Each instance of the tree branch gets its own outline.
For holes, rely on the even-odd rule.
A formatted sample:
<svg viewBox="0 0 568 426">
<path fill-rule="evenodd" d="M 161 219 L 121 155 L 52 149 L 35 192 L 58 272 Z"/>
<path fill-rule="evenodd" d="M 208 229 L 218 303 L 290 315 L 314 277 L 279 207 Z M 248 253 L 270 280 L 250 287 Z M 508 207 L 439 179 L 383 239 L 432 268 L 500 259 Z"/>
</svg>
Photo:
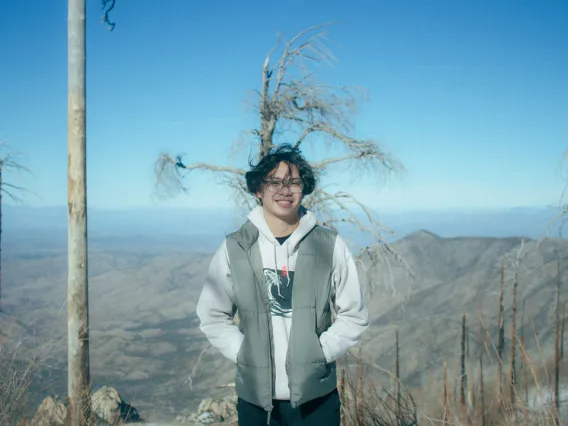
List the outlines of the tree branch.
<svg viewBox="0 0 568 426">
<path fill-rule="evenodd" d="M 161 197 L 177 195 L 181 192 L 187 192 L 187 189 L 183 183 L 186 174 L 194 170 L 204 170 L 217 173 L 240 176 L 244 178 L 245 172 L 243 169 L 225 166 L 218 166 L 205 163 L 201 163 L 185 164 L 179 155 L 174 158 L 169 153 L 161 153 L 154 165 L 154 172 L 156 180 L 155 185 L 155 193 Z M 184 175 L 183 171 L 187 172 Z"/>
<path fill-rule="evenodd" d="M 315 169 L 320 170 L 324 169 L 333 164 L 346 161 L 353 160 L 369 160 L 373 159 L 378 160 L 382 163 L 384 167 L 393 170 L 395 167 L 389 164 L 390 158 L 383 155 L 383 153 L 370 150 L 353 153 L 338 157 L 329 158 L 316 163 L 312 163 L 312 167 Z"/>
<path fill-rule="evenodd" d="M 314 193 L 307 198 L 304 204 L 307 208 L 315 212 L 317 216 L 323 218 L 319 220 L 320 225 L 336 230 L 335 224 L 342 223 L 350 224 L 364 234 L 372 236 L 376 243 L 373 247 L 368 246 L 361 251 L 356 258 L 361 261 L 362 254 L 366 254 L 373 264 L 380 260 L 390 271 L 391 267 L 389 257 L 393 258 L 395 262 L 400 263 L 410 279 L 416 277 L 410 265 L 385 241 L 384 233 L 393 233 L 393 231 L 382 226 L 374 212 L 358 200 L 353 195 L 345 192 L 330 193 L 318 188 Z M 355 205 L 363 214 L 369 225 L 364 224 L 356 214 L 353 208 L 349 206 L 348 202 Z M 392 273 L 387 284 L 391 290 L 393 298 L 396 294 Z M 369 289 L 373 293 L 376 282 L 369 282 Z M 382 256 L 376 256 L 380 252 Z M 341 216 L 342 212 L 345 216 Z"/>
<path fill-rule="evenodd" d="M 186 381 L 189 385 L 190 390 L 193 390 L 193 380 L 197 371 L 197 369 L 203 356 L 212 345 L 211 344 L 207 344 L 202 350 L 200 353 L 192 370 Z"/>
<path fill-rule="evenodd" d="M 249 193 L 247 188 L 246 183 L 243 179 L 237 176 L 227 176 L 226 182 L 229 187 L 233 189 L 234 193 L 233 197 L 236 205 L 249 211 L 253 209 L 258 204 L 258 200 L 253 195 Z"/>
<path fill-rule="evenodd" d="M 4 181 L 3 183 L 2 181 L 2 190 L 5 190 L 5 188 L 9 188 L 23 192 L 26 192 L 27 190 L 26 188 L 21 186 L 15 185 L 9 183 Z"/>
<path fill-rule="evenodd" d="M 110 21 L 109 16 L 110 12 L 114 9 L 116 1 L 117 0 L 101 0 L 102 4 L 102 9 L 104 10 L 103 23 L 106 23 L 109 27 L 109 31 L 113 30 L 115 26 L 115 23 Z"/>
<path fill-rule="evenodd" d="M 4 179 L 6 173 L 14 172 L 20 174 L 25 173 L 33 175 L 32 171 L 23 165 L 16 159 L 23 154 L 17 151 L 9 151 L 0 157 L 0 176 L 2 176 L 0 191 L 16 202 L 21 202 L 22 198 L 16 193 L 29 193 L 29 190 L 22 186 L 10 183 Z M 0 143 L 0 148 L 9 149 L 9 147 L 5 142 Z"/>
<path fill-rule="evenodd" d="M 288 69 L 294 58 L 302 55 L 303 51 L 308 49 L 316 52 L 318 51 L 312 47 L 317 39 L 322 38 L 323 33 L 320 33 L 313 36 L 301 45 L 291 50 L 293 44 L 306 34 L 330 25 L 332 23 L 328 22 L 308 28 L 300 32 L 289 41 L 286 45 L 283 53 L 275 68 L 271 73 L 278 69 L 278 70 L 273 97 L 278 97 L 282 81 Z"/>
<path fill-rule="evenodd" d="M 220 172 L 225 173 L 236 174 L 242 176 L 246 175 L 243 169 L 224 166 L 218 166 L 205 163 L 195 163 L 187 165 L 180 162 L 176 163 L 177 167 L 191 171 L 192 170 L 200 169 L 207 170 L 214 172 Z"/>
</svg>

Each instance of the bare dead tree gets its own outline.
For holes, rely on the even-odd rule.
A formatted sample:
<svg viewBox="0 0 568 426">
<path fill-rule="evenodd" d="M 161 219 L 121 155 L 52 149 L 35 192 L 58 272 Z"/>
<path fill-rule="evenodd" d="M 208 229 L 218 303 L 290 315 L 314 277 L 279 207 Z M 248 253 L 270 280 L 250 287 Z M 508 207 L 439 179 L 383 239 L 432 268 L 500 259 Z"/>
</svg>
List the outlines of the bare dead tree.
<svg viewBox="0 0 568 426">
<path fill-rule="evenodd" d="M 467 373 L 466 370 L 466 343 L 467 323 L 466 314 L 463 314 L 462 316 L 461 339 L 460 337 L 461 344 L 460 367 L 461 365 L 460 378 L 460 404 L 465 407 L 466 401 Z"/>
<path fill-rule="evenodd" d="M 341 404 L 340 409 L 340 423 L 344 425 L 345 419 L 344 421 L 345 415 L 345 407 L 347 400 L 346 402 L 345 393 L 345 368 L 342 368 L 341 371 L 340 378 L 338 386 L 338 390 Z"/>
<path fill-rule="evenodd" d="M 510 390 L 511 406 L 516 407 L 516 397 L 517 399 L 516 390 L 517 379 L 516 366 L 516 355 L 517 333 L 516 319 L 517 309 L 517 300 L 518 278 L 518 271 L 515 270 L 512 294 L 511 317 L 511 337 L 510 360 Z"/>
<path fill-rule="evenodd" d="M 191 372 L 186 381 L 189 385 L 190 390 L 193 390 L 193 380 L 195 376 L 199 366 L 201 360 L 205 353 L 211 348 L 211 344 L 206 344 L 204 348 L 201 351 Z"/>
<path fill-rule="evenodd" d="M 395 332 L 395 350 L 394 373 L 395 377 L 394 386 L 394 391 L 396 399 L 396 408 L 400 407 L 401 402 L 400 369 L 400 354 L 399 337 L 398 328 Z M 397 415 L 397 420 L 399 417 Z"/>
<path fill-rule="evenodd" d="M 470 377 L 472 377 L 470 365 L 470 327 L 468 322 L 466 325 L 466 342 L 465 361 L 466 367 L 465 365 L 466 379 L 466 388 L 468 408 L 473 406 L 472 379 L 471 381 Z"/>
<path fill-rule="evenodd" d="M 480 321 L 479 328 L 479 384 L 480 412 L 481 410 L 481 425 L 484 426 L 486 425 L 485 401 L 484 386 L 484 377 L 483 370 L 484 366 L 483 361 L 483 354 L 485 347 L 485 345 L 483 323 L 484 322 Z M 482 315 L 481 310 L 479 315 Z"/>
<path fill-rule="evenodd" d="M 562 360 L 564 357 L 564 333 L 565 329 L 566 313 L 566 306 L 567 302 L 565 299 L 563 303 L 562 316 L 561 326 L 560 335 L 560 359 Z"/>
<path fill-rule="evenodd" d="M 528 367 L 525 362 L 524 357 L 521 357 L 521 366 L 523 373 L 524 395 L 524 403 L 528 405 Z M 526 300 L 527 299 L 523 298 L 522 303 L 521 326 L 521 350 L 526 350 L 526 345 L 524 327 L 525 322 L 524 317 L 525 319 L 525 310 Z"/>
<path fill-rule="evenodd" d="M 364 395 L 363 360 L 362 352 L 362 348 L 360 345 L 359 350 L 358 375 L 358 388 L 357 390 L 358 394 L 356 400 L 356 410 L 357 414 L 356 419 L 356 426 L 363 426 L 363 413 Z"/>
<path fill-rule="evenodd" d="M 447 372 L 447 363 L 448 362 L 444 361 L 443 368 L 443 401 L 444 407 L 443 424 L 449 424 L 449 408 L 450 410 L 449 401 L 448 383 Z"/>
<path fill-rule="evenodd" d="M 556 248 L 557 274 L 557 281 L 555 311 L 555 335 L 554 339 L 555 343 L 554 360 L 554 408 L 558 411 L 560 402 L 559 399 L 559 387 L 560 377 L 559 373 L 560 351 L 560 315 L 559 311 L 560 305 L 560 290 L 562 281 L 560 265 L 560 257 Z"/>
<path fill-rule="evenodd" d="M 29 169 L 22 165 L 18 159 L 22 153 L 16 152 L 11 150 L 8 145 L 4 143 L 0 143 L 0 149 L 7 151 L 0 157 L 0 303 L 2 299 L 2 287 L 1 260 L 2 210 L 3 196 L 5 195 L 14 202 L 21 202 L 22 200 L 21 196 L 28 191 L 26 188 L 6 180 L 7 175 L 15 172 L 19 174 L 24 173 L 32 173 Z M 2 310 L 1 305 L 0 306 L 0 311 Z"/>
<path fill-rule="evenodd" d="M 68 316 L 68 381 L 69 421 L 71 426 L 89 424 L 91 415 L 89 339 L 88 269 L 86 154 L 86 0 L 68 0 L 68 294 L 67 298 Z"/>
<path fill-rule="evenodd" d="M 502 260 L 500 267 L 500 291 L 499 302 L 498 325 L 498 340 L 497 344 L 498 370 L 498 387 L 499 401 L 501 404 L 501 400 L 503 388 L 503 355 L 505 342 L 504 327 L 504 306 L 503 302 L 504 298 L 504 274 L 505 266 Z"/>
<path fill-rule="evenodd" d="M 335 58 L 324 42 L 328 22 L 302 31 L 284 44 L 281 55 L 273 62 L 272 57 L 278 46 L 270 50 L 263 63 L 259 89 L 254 92 L 255 98 L 254 107 L 258 114 L 258 127 L 244 132 L 253 138 L 253 149 L 259 159 L 275 146 L 285 142 L 299 148 L 306 144 L 324 141 L 339 155 L 312 161 L 312 165 L 321 176 L 338 166 L 345 165 L 367 177 L 380 177 L 386 174 L 402 172 L 404 168 L 391 154 L 382 149 L 376 141 L 356 138 L 350 135 L 353 129 L 352 116 L 364 91 L 354 87 L 328 85 L 316 81 L 314 69 L 317 65 L 333 62 Z M 258 200 L 247 191 L 243 168 L 196 162 L 186 163 L 180 155 L 162 152 L 154 163 L 155 181 L 155 192 L 158 197 L 168 197 L 188 192 L 188 176 L 197 171 L 211 173 L 222 178 L 222 182 L 230 186 L 237 206 L 248 210 L 255 206 Z M 396 261 L 401 261 L 385 241 L 384 234 L 392 232 L 382 226 L 376 214 L 352 194 L 346 191 L 332 191 L 323 185 L 304 200 L 304 205 L 318 216 L 320 224 L 335 229 L 338 224 L 348 224 L 365 233 L 374 237 L 383 260 L 385 251 L 394 256 Z M 232 146 L 239 149 L 239 141 Z"/>
</svg>

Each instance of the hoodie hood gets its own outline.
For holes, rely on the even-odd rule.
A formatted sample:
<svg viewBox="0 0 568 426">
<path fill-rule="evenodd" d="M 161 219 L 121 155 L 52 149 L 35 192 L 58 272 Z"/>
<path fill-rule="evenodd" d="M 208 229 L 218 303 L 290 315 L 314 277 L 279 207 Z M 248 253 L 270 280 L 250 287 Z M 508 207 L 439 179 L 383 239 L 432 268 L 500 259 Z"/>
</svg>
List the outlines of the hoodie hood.
<svg viewBox="0 0 568 426">
<path fill-rule="evenodd" d="M 300 221 L 298 226 L 289 237 L 284 244 L 288 249 L 288 254 L 290 255 L 297 250 L 298 244 L 316 225 L 317 221 L 313 213 L 302 206 L 300 206 L 299 211 Z M 278 245 L 278 242 L 269 228 L 264 216 L 262 206 L 257 206 L 249 213 L 248 218 L 254 226 L 258 229 L 260 234 L 274 245 Z"/>
<path fill-rule="evenodd" d="M 289 237 L 282 245 L 278 242 L 269 228 L 264 216 L 263 207 L 257 206 L 249 213 L 248 218 L 253 225 L 259 230 L 259 239 L 264 239 L 264 244 L 260 245 L 267 256 L 269 248 L 271 246 L 274 265 L 274 275 L 278 276 L 278 263 L 279 251 L 284 257 L 281 263 L 283 263 L 282 268 L 286 275 L 287 285 L 290 285 L 290 261 L 297 253 L 299 243 L 314 227 L 317 223 L 315 215 L 301 205 L 299 211 L 300 220 L 298 226 Z M 280 282 L 278 279 L 278 287 L 280 287 Z"/>
</svg>

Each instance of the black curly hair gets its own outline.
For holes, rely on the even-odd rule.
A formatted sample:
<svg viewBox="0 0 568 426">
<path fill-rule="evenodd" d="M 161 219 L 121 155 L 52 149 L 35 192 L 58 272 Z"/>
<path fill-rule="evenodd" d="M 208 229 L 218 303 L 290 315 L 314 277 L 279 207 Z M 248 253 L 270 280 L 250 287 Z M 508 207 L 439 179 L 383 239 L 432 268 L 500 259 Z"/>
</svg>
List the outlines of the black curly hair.
<svg viewBox="0 0 568 426">
<path fill-rule="evenodd" d="M 271 175 L 282 161 L 289 166 L 288 177 L 291 173 L 291 166 L 294 165 L 298 170 L 300 178 L 303 184 L 303 195 L 309 195 L 315 190 L 317 182 L 317 175 L 315 171 L 308 162 L 302 155 L 299 149 L 289 144 L 283 144 L 274 148 L 255 165 L 249 162 L 250 169 L 245 175 L 248 190 L 251 194 L 255 194 L 261 191 L 263 183 L 267 176 Z"/>
</svg>

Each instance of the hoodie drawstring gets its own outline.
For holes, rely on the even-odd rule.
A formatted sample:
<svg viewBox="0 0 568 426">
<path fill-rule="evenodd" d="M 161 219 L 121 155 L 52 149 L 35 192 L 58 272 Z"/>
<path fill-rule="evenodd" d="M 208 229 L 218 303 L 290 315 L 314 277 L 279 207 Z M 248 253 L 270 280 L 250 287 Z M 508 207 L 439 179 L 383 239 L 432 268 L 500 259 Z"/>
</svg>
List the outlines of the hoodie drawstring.
<svg viewBox="0 0 568 426">
<path fill-rule="evenodd" d="M 273 243 L 274 255 L 274 272 L 276 277 L 278 277 L 278 273 L 277 256 L 277 248 L 276 246 L 277 242 L 275 242 Z"/>
<path fill-rule="evenodd" d="M 286 254 L 287 252 L 286 261 L 286 268 L 287 286 L 291 285 L 290 284 L 290 277 L 289 260 L 289 254 L 288 247 L 286 247 Z"/>
<path fill-rule="evenodd" d="M 277 250 L 277 242 L 273 242 L 274 256 L 274 273 L 277 280 L 278 292 L 280 296 L 280 287 L 281 281 L 278 273 Z M 290 255 L 288 247 L 286 247 L 286 262 L 283 268 L 283 275 L 285 275 L 287 280 L 287 287 L 289 286 L 291 281 L 290 276 L 290 270 L 289 265 L 290 259 Z"/>
</svg>

